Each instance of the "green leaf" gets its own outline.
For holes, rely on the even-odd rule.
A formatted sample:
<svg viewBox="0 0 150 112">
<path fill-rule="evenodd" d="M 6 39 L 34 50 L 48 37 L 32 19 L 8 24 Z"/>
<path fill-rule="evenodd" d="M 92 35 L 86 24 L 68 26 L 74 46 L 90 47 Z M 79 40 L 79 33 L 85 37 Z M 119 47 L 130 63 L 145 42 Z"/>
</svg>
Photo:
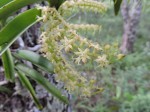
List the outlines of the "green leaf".
<svg viewBox="0 0 150 112">
<path fill-rule="evenodd" d="M 123 0 L 113 0 L 114 2 L 114 9 L 115 15 L 118 15 L 118 11 L 119 12 L 122 1 Z"/>
<path fill-rule="evenodd" d="M 0 8 L 12 1 L 14 0 L 0 0 Z"/>
<path fill-rule="evenodd" d="M 6 18 L 11 15 L 11 14 L 15 12 L 19 9 L 25 6 L 38 2 L 43 1 L 47 1 L 45 0 L 13 0 L 13 1 L 8 4 L 7 4 L 0 9 L 0 19 Z M 6 0 L 2 0 L 4 1 Z M 29 17 L 28 15 L 27 17 Z"/>
<path fill-rule="evenodd" d="M 40 56 L 40 55 L 35 53 L 31 51 L 25 50 L 21 50 L 17 51 L 17 53 L 12 54 L 16 57 L 26 60 L 31 62 L 40 68 L 50 73 L 54 73 L 54 68 L 52 64 L 51 64 L 49 60 L 42 56 Z"/>
<path fill-rule="evenodd" d="M 1 46 L 0 47 L 0 56 L 10 47 L 13 42 L 10 44 L 5 44 Z"/>
<path fill-rule="evenodd" d="M 62 3 L 66 1 L 67 0 L 48 0 L 50 4 L 51 7 L 56 7 L 54 8 L 58 9 Z"/>
<path fill-rule="evenodd" d="M 25 73 L 26 75 L 34 80 L 41 85 L 49 92 L 59 99 L 59 100 L 63 101 L 63 102 L 68 104 L 68 99 L 64 96 L 62 95 L 60 91 L 47 80 L 44 76 L 40 74 L 36 71 L 33 69 L 26 66 L 22 64 L 16 64 L 16 69 L 17 69 Z"/>
<path fill-rule="evenodd" d="M 19 36 L 31 26 L 41 20 L 36 17 L 41 15 L 41 10 L 39 10 L 35 8 L 33 9 L 31 9 L 19 15 L 14 19 L 10 22 L 4 27 L 2 29 L 0 32 L 0 46 L 4 44 L 6 44 L 1 48 L 0 55 L 1 55 Z"/>
<path fill-rule="evenodd" d="M 14 68 L 14 64 L 10 49 L 8 49 L 4 54 L 3 52 L 2 59 L 3 65 L 5 72 L 6 79 L 12 82 L 15 80 L 15 75 Z"/>
<path fill-rule="evenodd" d="M 2 86 L 0 86 L 0 92 L 4 92 L 10 94 L 12 93 L 12 91 L 6 87 Z"/>
<path fill-rule="evenodd" d="M 38 99 L 36 96 L 36 94 L 30 82 L 23 72 L 19 70 L 18 73 L 19 78 L 22 83 L 27 89 L 30 93 L 35 103 L 39 109 L 42 109 L 43 108 Z"/>
</svg>

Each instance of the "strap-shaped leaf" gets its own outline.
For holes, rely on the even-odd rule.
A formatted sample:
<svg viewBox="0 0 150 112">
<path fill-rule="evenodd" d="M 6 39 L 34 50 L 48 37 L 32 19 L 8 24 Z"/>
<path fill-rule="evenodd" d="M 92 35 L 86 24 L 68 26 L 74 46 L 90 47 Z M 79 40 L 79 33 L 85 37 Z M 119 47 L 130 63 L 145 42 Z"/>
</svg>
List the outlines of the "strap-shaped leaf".
<svg viewBox="0 0 150 112">
<path fill-rule="evenodd" d="M 30 93 L 35 103 L 39 109 L 42 109 L 43 108 L 38 99 L 36 96 L 36 94 L 30 82 L 23 72 L 19 70 L 18 72 L 18 76 L 21 82 L 27 89 Z"/>
<path fill-rule="evenodd" d="M 113 0 L 114 2 L 114 9 L 115 15 L 118 15 L 118 11 L 119 12 L 122 1 L 123 0 Z"/>
<path fill-rule="evenodd" d="M 14 64 L 10 49 L 8 49 L 4 54 L 3 52 L 2 59 L 3 65 L 5 72 L 6 79 L 13 82 L 15 78 L 14 75 L 15 74 L 14 69 Z"/>
<path fill-rule="evenodd" d="M 13 42 L 11 43 L 2 45 L 1 47 L 0 45 L 0 56 L 10 47 Z"/>
<path fill-rule="evenodd" d="M 15 12 L 19 9 L 30 4 L 37 3 L 35 2 L 46 1 L 44 0 L 13 0 L 13 1 L 7 4 L 0 9 L 0 19 L 6 18 L 10 15 Z M 4 1 L 6 0 L 2 0 L 0 1 Z"/>
<path fill-rule="evenodd" d="M 0 0 L 0 8 L 12 1 L 14 0 Z"/>
<path fill-rule="evenodd" d="M 41 11 L 35 8 L 33 9 L 31 9 L 19 15 L 14 19 L 10 22 L 4 27 L 2 29 L 0 32 L 0 46 L 4 44 L 5 44 L 4 47 L 3 46 L 0 52 L 0 56 L 19 36 L 31 26 L 37 22 L 41 20 L 36 17 L 41 15 Z"/>
<path fill-rule="evenodd" d="M 15 57 L 23 59 L 31 62 L 40 68 L 50 73 L 54 73 L 54 69 L 52 64 L 51 64 L 49 60 L 42 56 L 40 56 L 40 55 L 28 50 L 20 50 L 13 54 Z"/>
<path fill-rule="evenodd" d="M 68 104 L 68 101 L 66 97 L 62 95 L 60 91 L 53 85 L 42 75 L 38 73 L 38 72 L 33 69 L 26 66 L 22 64 L 16 64 L 16 69 L 17 69 L 25 73 L 25 75 L 26 75 L 34 80 L 41 85 L 49 92 L 59 99 L 59 100 L 63 101 L 63 102 Z"/>
</svg>

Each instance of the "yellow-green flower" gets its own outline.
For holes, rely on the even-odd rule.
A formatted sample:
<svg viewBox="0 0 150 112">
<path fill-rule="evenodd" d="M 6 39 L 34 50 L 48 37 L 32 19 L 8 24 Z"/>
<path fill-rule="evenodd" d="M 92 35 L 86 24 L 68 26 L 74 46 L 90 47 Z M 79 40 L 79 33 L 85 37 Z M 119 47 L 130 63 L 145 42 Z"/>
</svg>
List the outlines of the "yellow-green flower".
<svg viewBox="0 0 150 112">
<path fill-rule="evenodd" d="M 118 60 L 120 60 L 124 58 L 126 56 L 123 54 L 118 54 L 117 57 Z"/>
<path fill-rule="evenodd" d="M 88 42 L 86 38 L 80 38 L 80 45 L 82 46 L 84 44 L 88 44 Z"/>
<path fill-rule="evenodd" d="M 106 50 L 109 50 L 111 46 L 108 44 L 104 46 L 105 51 Z"/>
<path fill-rule="evenodd" d="M 101 67 L 103 67 L 107 65 L 108 65 L 109 61 L 107 60 L 107 56 L 105 55 L 101 55 L 103 56 L 98 56 L 98 58 L 96 60 L 97 63 L 100 64 Z"/>
<path fill-rule="evenodd" d="M 96 43 L 96 44 L 91 43 L 90 42 L 89 47 L 93 48 L 97 50 L 103 50 L 100 46 L 100 45 Z"/>
<path fill-rule="evenodd" d="M 75 62 L 79 64 L 81 60 L 83 63 L 86 63 L 88 58 L 89 59 L 90 59 L 89 54 L 89 49 L 86 48 L 84 51 L 79 48 L 78 47 L 79 52 L 75 52 L 75 54 L 79 57 L 77 57 Z"/>
<path fill-rule="evenodd" d="M 91 92 L 93 92 L 89 89 L 91 88 L 86 87 L 88 88 L 84 88 L 82 89 L 83 95 L 83 96 L 88 97 L 86 96 L 90 97 L 91 96 Z"/>
<path fill-rule="evenodd" d="M 73 39 L 69 39 L 66 37 L 64 37 L 63 42 L 63 46 L 66 52 L 68 52 L 73 48 L 72 45 L 74 41 Z"/>
</svg>

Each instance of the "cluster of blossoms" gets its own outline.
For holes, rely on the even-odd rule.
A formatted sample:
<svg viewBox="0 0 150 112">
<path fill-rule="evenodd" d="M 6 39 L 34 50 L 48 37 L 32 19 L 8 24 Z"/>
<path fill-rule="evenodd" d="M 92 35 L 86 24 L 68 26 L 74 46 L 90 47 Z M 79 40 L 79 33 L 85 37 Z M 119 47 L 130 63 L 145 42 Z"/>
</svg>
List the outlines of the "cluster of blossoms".
<svg viewBox="0 0 150 112">
<path fill-rule="evenodd" d="M 67 1 L 60 6 L 59 11 L 61 15 L 65 16 L 67 13 L 67 15 L 72 13 L 69 12 L 76 12 L 80 9 L 86 10 L 87 11 L 91 11 L 95 12 L 102 13 L 106 11 L 106 6 L 100 2 L 99 2 L 92 0 L 69 0 Z"/>
<path fill-rule="evenodd" d="M 95 93 L 99 92 L 103 89 L 96 86 L 96 80 L 93 78 L 88 78 L 84 76 L 80 73 L 75 70 L 74 64 L 86 64 L 89 60 L 93 60 L 99 67 L 104 67 L 108 65 L 112 59 L 114 60 L 121 59 L 121 54 L 118 54 L 118 52 L 117 45 L 113 45 L 114 47 L 110 45 L 105 45 L 102 47 L 97 43 L 95 43 L 81 36 L 77 33 L 76 29 L 84 28 L 90 28 L 96 29 L 101 28 L 96 25 L 74 25 L 66 22 L 64 18 L 62 17 L 61 12 L 57 11 L 55 8 L 45 7 L 40 7 L 41 10 L 42 8 L 42 14 L 43 24 L 42 29 L 43 33 L 41 35 L 40 41 L 42 44 L 41 52 L 53 63 L 55 69 L 54 71 L 57 75 L 57 80 L 60 81 L 64 82 L 65 86 L 69 92 L 74 91 L 82 93 L 81 96 L 90 96 Z M 60 11 L 62 11 L 64 6 L 63 4 L 62 6 Z M 84 4 L 89 3 L 85 0 Z M 69 3 L 69 1 L 67 1 L 65 4 Z M 72 0 L 71 3 L 75 2 Z M 102 5 L 101 3 L 100 6 Z M 91 4 L 90 7 L 92 6 Z M 66 9 L 67 5 L 65 8 Z"/>
</svg>

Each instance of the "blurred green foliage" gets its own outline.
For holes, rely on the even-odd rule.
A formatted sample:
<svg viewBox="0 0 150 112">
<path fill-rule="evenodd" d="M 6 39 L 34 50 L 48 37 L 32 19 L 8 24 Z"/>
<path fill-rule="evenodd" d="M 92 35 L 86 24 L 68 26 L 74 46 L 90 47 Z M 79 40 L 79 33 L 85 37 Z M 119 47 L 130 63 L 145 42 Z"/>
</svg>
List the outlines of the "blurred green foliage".
<svg viewBox="0 0 150 112">
<path fill-rule="evenodd" d="M 130 102 L 128 101 L 124 102 L 119 112 L 149 112 L 150 110 L 150 95 L 138 95 L 133 97 L 135 98 Z"/>
<path fill-rule="evenodd" d="M 86 72 L 84 73 L 91 75 L 96 73 L 97 75 L 98 84 L 104 88 L 104 90 L 100 95 L 96 96 L 98 100 L 93 103 L 93 98 L 89 99 L 86 103 L 81 103 L 79 100 L 77 107 L 73 110 L 77 112 L 78 112 L 78 108 L 82 108 L 84 110 L 88 110 L 84 112 L 150 112 L 150 105 L 149 101 L 150 101 L 149 97 L 150 91 L 150 62 L 149 64 L 150 56 L 150 38 L 149 34 L 150 26 L 149 20 L 150 12 L 150 8 L 147 6 L 150 6 L 150 1 L 145 1 L 147 2 L 143 2 L 143 8 L 137 33 L 137 37 L 134 48 L 134 53 L 127 55 L 122 61 L 112 65 L 104 69 L 100 70 L 96 68 L 93 67 L 93 63 L 91 62 L 84 66 L 82 66 L 78 69 Z M 81 32 L 82 35 L 86 35 L 87 36 L 94 41 L 100 43 L 100 44 L 116 42 L 117 40 L 121 45 L 123 30 L 123 21 L 120 12 L 119 12 L 118 16 L 115 16 L 113 12 L 113 5 L 111 2 L 107 2 L 108 6 L 108 10 L 106 14 L 101 15 L 95 14 L 88 14 L 88 15 L 84 12 L 83 12 L 76 14 L 74 19 L 69 19 L 75 23 L 80 23 L 80 21 L 87 23 L 96 23 L 102 25 L 102 29 L 100 33 L 94 34 L 90 32 L 84 33 Z M 126 102 L 128 102 L 129 108 L 127 107 L 126 109 Z M 86 20 L 82 18 L 85 16 Z"/>
</svg>

